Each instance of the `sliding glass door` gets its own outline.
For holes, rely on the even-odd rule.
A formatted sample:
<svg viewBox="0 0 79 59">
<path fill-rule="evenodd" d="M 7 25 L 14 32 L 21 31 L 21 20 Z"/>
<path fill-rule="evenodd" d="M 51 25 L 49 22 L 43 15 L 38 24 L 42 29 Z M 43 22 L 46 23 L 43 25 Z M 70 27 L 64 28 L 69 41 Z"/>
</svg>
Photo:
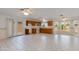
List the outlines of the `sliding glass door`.
<svg viewBox="0 0 79 59">
<path fill-rule="evenodd" d="M 79 34 L 79 21 L 77 20 L 69 20 L 67 21 L 59 21 L 61 22 L 55 21 L 54 24 L 54 33 L 56 33 L 59 34 L 57 33 L 62 34 Z"/>
</svg>

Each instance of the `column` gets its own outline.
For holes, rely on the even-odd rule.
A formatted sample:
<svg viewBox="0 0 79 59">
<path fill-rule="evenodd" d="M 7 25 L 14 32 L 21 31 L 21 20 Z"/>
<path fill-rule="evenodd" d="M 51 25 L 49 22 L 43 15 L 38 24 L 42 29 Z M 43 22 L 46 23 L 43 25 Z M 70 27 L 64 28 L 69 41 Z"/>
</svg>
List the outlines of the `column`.
<svg viewBox="0 0 79 59">
<path fill-rule="evenodd" d="M 22 21 L 23 27 L 22 25 L 23 29 L 23 34 L 25 34 L 26 24 L 26 16 L 23 16 Z"/>
<path fill-rule="evenodd" d="M 15 18 L 14 21 L 13 25 L 14 23 L 14 30 L 13 28 L 14 32 L 13 36 L 15 36 L 17 35 L 17 28 L 18 22 L 18 18 Z"/>
</svg>

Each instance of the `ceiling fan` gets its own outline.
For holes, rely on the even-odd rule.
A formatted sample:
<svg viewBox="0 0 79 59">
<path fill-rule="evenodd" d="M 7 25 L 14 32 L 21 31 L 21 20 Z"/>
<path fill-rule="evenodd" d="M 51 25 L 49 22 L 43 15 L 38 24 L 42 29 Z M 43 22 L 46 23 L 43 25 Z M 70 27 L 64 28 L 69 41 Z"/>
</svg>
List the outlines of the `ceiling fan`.
<svg viewBox="0 0 79 59">
<path fill-rule="evenodd" d="M 22 13 L 25 15 L 31 15 L 32 13 L 32 9 L 28 8 L 21 8 L 18 10 L 21 14 Z"/>
</svg>

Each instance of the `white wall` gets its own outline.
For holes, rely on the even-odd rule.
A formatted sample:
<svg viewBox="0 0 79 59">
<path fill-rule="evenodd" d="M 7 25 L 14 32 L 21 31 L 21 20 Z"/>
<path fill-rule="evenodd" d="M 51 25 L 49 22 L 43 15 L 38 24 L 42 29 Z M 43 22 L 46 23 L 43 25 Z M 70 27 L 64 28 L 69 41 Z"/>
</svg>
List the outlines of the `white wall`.
<svg viewBox="0 0 79 59">
<path fill-rule="evenodd" d="M 12 36 L 13 35 L 12 31 L 13 33 L 13 25 L 12 27 L 13 22 L 13 18 L 8 16 L 0 15 L 0 39 L 2 39 Z"/>
<path fill-rule="evenodd" d="M 7 31 L 6 26 L 6 22 L 5 17 L 0 15 L 0 39 L 2 39 L 6 37 L 6 29 Z"/>
</svg>

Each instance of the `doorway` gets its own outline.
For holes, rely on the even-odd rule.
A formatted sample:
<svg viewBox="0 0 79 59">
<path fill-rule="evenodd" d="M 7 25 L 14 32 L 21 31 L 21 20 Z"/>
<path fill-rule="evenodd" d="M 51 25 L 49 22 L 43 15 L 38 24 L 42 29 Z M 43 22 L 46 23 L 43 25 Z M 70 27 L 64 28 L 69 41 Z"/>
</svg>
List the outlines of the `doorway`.
<svg viewBox="0 0 79 59">
<path fill-rule="evenodd" d="M 23 35 L 23 23 L 22 22 L 18 22 L 17 25 L 17 35 Z"/>
</svg>

